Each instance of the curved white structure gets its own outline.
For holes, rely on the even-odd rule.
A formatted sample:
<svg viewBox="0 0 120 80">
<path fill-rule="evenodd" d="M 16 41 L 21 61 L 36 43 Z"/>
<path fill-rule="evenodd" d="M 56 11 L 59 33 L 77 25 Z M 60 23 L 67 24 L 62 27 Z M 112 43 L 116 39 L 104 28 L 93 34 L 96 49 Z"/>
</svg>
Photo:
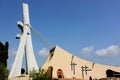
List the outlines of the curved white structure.
<svg viewBox="0 0 120 80">
<path fill-rule="evenodd" d="M 23 58 L 23 54 L 25 53 L 27 66 L 27 71 L 28 73 L 32 70 L 34 69 L 37 70 L 39 69 L 37 64 L 35 58 L 33 50 L 31 35 L 31 30 L 30 30 L 31 28 L 29 19 L 29 15 L 28 4 L 23 3 L 23 23 L 19 21 L 18 22 L 18 26 L 21 30 L 22 33 L 17 35 L 16 38 L 20 39 L 20 41 L 16 57 L 14 61 L 13 66 L 10 72 L 9 77 L 9 78 L 16 77 L 21 75 L 22 62 Z"/>
</svg>

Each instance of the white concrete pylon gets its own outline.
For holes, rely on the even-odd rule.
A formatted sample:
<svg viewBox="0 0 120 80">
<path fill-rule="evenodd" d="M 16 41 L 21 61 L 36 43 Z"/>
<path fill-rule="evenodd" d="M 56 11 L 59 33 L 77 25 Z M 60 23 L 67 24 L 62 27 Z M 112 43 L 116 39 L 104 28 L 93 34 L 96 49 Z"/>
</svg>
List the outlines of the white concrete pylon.
<svg viewBox="0 0 120 80">
<path fill-rule="evenodd" d="M 26 64 L 28 72 L 28 73 L 32 70 L 34 69 L 37 70 L 39 69 L 35 58 L 32 44 L 31 33 L 31 29 L 30 31 L 31 27 L 30 24 L 29 15 L 28 4 L 24 3 L 23 4 L 23 23 L 19 21 L 18 22 L 18 27 L 21 29 L 22 33 L 18 36 L 16 37 L 21 39 L 20 40 L 20 41 L 17 53 L 15 59 L 14 63 L 13 64 L 12 68 L 9 75 L 9 78 L 16 77 L 21 75 L 22 62 L 23 58 L 23 54 L 25 53 L 26 57 L 26 63 L 28 64 Z"/>
</svg>

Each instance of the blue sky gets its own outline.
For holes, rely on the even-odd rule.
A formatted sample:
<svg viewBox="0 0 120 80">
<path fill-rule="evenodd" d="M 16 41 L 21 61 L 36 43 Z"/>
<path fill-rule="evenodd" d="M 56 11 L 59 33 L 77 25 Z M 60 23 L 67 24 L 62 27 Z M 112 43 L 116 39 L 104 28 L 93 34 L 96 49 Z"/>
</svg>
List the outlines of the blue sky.
<svg viewBox="0 0 120 80">
<path fill-rule="evenodd" d="M 115 65 L 120 66 L 120 32 L 120 0 L 35 0 L 0 0 L 0 27 L 1 25 L 0 34 L 0 41 L 4 43 L 6 41 L 8 41 L 10 46 L 9 48 L 9 52 L 8 67 L 10 68 L 12 63 L 13 63 L 16 52 L 20 41 L 15 38 L 16 34 L 19 34 L 20 32 L 19 28 L 17 26 L 17 21 L 22 21 L 22 3 L 25 2 L 29 4 L 30 20 L 32 27 L 38 32 L 48 41 L 53 45 L 58 45 L 67 51 L 78 57 L 98 63 L 111 65 Z M 39 38 L 35 37 L 34 33 L 33 32 L 32 37 L 34 50 L 38 65 L 41 66 L 45 61 L 47 57 L 46 51 L 47 52 L 48 51 L 44 45 L 40 42 Z"/>
</svg>

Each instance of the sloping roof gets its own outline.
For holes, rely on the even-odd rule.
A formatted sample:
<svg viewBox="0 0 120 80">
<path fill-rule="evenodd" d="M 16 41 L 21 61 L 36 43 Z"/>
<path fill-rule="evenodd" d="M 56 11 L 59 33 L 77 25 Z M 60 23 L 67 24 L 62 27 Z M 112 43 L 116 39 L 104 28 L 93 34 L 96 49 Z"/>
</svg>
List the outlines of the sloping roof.
<svg viewBox="0 0 120 80">
<path fill-rule="evenodd" d="M 53 49 L 50 50 L 50 54 L 49 54 L 47 59 L 45 63 L 42 67 L 42 68 L 47 69 L 48 69 L 49 66 L 53 67 L 52 76 L 52 77 L 57 78 L 57 70 L 60 69 L 62 70 L 65 78 L 72 78 L 74 77 L 79 78 L 83 79 L 81 78 L 87 79 L 91 76 L 93 78 L 101 78 L 106 77 L 106 70 L 110 69 L 115 71 L 120 72 L 120 67 L 119 67 L 104 65 L 92 62 L 79 58 L 76 56 L 75 56 L 68 52 L 56 45 Z M 77 64 L 75 65 L 70 65 L 72 64 Z"/>
</svg>

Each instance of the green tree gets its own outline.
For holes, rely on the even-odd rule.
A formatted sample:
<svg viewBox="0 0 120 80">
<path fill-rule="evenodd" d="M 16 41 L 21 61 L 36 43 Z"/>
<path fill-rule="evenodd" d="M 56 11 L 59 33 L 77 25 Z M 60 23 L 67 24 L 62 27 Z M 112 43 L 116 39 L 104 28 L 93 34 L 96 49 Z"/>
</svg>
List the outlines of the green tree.
<svg viewBox="0 0 120 80">
<path fill-rule="evenodd" d="M 5 46 L 1 41 L 0 43 L 0 80 L 7 80 L 8 78 L 9 70 L 8 72 L 7 65 L 8 53 L 8 49 L 9 45 L 7 41 L 5 44 Z"/>
<path fill-rule="evenodd" d="M 7 67 L 7 63 L 8 55 L 8 51 L 9 43 L 7 41 L 4 46 L 4 44 L 0 42 L 0 63 L 1 63 L 6 67 Z"/>
<path fill-rule="evenodd" d="M 48 76 L 45 70 L 40 68 L 39 71 L 34 70 L 30 72 L 29 76 L 30 74 L 30 78 L 31 76 L 33 80 L 53 80 L 49 77 Z"/>
<path fill-rule="evenodd" d="M 7 80 L 8 78 L 9 71 L 8 70 L 1 62 L 0 65 L 0 80 Z"/>
</svg>

